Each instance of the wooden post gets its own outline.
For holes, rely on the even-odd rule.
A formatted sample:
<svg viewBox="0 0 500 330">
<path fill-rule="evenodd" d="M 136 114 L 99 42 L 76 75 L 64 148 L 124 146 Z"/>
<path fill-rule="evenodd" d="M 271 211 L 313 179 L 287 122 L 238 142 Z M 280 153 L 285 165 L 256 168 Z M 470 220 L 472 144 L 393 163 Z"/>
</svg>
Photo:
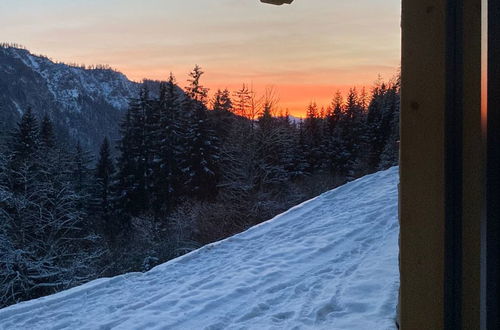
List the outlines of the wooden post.
<svg viewBox="0 0 500 330">
<path fill-rule="evenodd" d="M 479 329 L 480 261 L 480 222 L 483 199 L 483 167 L 481 125 L 481 0 L 462 0 L 462 6 L 447 0 L 403 0 L 402 13 L 402 65 L 400 187 L 401 255 L 401 329 L 445 329 L 455 322 L 465 329 Z M 453 30 L 454 25 L 450 23 L 450 9 L 451 5 L 459 13 L 463 31 Z M 450 186 L 450 170 L 456 164 L 460 165 L 453 169 L 462 184 Z M 451 127 L 450 115 L 460 110 L 459 123 Z M 450 229 L 456 230 L 459 236 L 454 245 L 450 243 Z M 459 142 L 455 143 L 452 134 L 458 126 Z M 458 149 L 459 158 L 454 158 L 450 148 Z M 453 42 L 459 43 L 458 52 L 453 52 Z M 453 73 L 459 73 L 459 80 L 454 81 Z M 453 39 L 450 33 L 457 33 L 458 38 Z"/>
<path fill-rule="evenodd" d="M 402 32 L 401 131 L 400 179 L 401 265 L 401 329 L 444 329 L 444 236 L 445 217 L 444 198 L 445 190 L 444 155 L 446 87 L 445 61 L 446 57 L 446 24 L 445 20 L 446 0 L 403 0 L 402 11 Z"/>
<path fill-rule="evenodd" d="M 462 248 L 463 262 L 463 271 L 462 286 L 463 290 L 462 307 L 462 313 L 463 329 L 480 329 L 481 301 L 480 297 L 481 287 L 480 283 L 481 277 L 481 220 L 483 213 L 485 190 L 484 183 L 485 167 L 484 140 L 481 111 L 481 4 L 482 0 L 465 0 L 464 5 L 464 81 L 463 138 L 463 187 L 463 244 Z"/>
</svg>

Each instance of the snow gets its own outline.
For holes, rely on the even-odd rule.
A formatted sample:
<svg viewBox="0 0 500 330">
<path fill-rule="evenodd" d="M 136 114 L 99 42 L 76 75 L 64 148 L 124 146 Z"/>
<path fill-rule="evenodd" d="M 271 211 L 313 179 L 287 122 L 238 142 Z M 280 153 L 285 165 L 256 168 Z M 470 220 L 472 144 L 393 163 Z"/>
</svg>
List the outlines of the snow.
<svg viewBox="0 0 500 330">
<path fill-rule="evenodd" d="M 126 76 L 121 73 L 106 69 L 88 69 L 81 67 L 70 66 L 60 63 L 55 63 L 45 57 L 35 55 L 24 49 L 9 47 L 3 50 L 7 52 L 12 56 L 19 59 L 27 66 L 46 80 L 47 87 L 62 108 L 72 112 L 80 113 L 82 110 L 78 100 L 78 95 L 84 95 L 88 96 L 94 100 L 100 100 L 119 110 L 124 110 L 128 108 L 130 98 L 138 96 L 139 84 L 128 80 Z"/>
<path fill-rule="evenodd" d="M 15 106 L 18 113 L 18 114 L 22 116 L 23 112 L 20 106 L 16 101 L 12 100 L 12 101 Z"/>
<path fill-rule="evenodd" d="M 297 117 L 290 115 L 288 117 L 290 121 L 294 124 L 299 124 L 303 122 L 304 120 L 303 118 Z"/>
<path fill-rule="evenodd" d="M 243 233 L 205 247 L 159 266 L 146 273 L 133 273 L 109 279 L 101 279 L 55 295 L 19 304 L 0 310 L 0 329 L 207 329 L 394 329 L 394 322 L 399 282 L 398 263 L 398 243 L 397 200 L 398 168 L 392 168 L 355 181 L 319 196 Z"/>
</svg>

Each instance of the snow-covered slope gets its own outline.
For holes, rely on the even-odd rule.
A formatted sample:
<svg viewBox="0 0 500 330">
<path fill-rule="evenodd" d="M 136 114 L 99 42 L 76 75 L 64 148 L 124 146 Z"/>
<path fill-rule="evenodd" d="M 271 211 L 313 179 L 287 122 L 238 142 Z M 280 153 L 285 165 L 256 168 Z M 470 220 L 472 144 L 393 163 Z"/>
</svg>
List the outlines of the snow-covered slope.
<svg viewBox="0 0 500 330">
<path fill-rule="evenodd" d="M 393 329 L 395 315 L 398 283 L 398 242 L 397 197 L 398 169 L 393 168 L 352 182 L 300 205 L 269 221 L 240 234 L 159 266 L 148 272 L 128 274 L 110 279 L 102 279 L 55 295 L 16 305 L 0 310 L 0 329 L 211 329 Z"/>
</svg>

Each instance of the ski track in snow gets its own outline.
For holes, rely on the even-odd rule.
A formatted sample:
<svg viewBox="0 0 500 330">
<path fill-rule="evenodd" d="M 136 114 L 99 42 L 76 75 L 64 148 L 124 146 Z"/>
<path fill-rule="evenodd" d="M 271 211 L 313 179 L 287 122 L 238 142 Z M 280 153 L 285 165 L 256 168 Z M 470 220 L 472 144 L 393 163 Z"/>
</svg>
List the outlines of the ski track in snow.
<svg viewBox="0 0 500 330">
<path fill-rule="evenodd" d="M 0 311 L 0 329 L 209 329 L 393 329 L 399 284 L 398 257 L 397 184 L 399 179 L 397 167 L 359 179 L 319 196 L 243 233 L 205 247 L 159 266 L 146 273 L 131 273 L 109 279 L 102 279 L 50 296 L 8 307 Z"/>
</svg>

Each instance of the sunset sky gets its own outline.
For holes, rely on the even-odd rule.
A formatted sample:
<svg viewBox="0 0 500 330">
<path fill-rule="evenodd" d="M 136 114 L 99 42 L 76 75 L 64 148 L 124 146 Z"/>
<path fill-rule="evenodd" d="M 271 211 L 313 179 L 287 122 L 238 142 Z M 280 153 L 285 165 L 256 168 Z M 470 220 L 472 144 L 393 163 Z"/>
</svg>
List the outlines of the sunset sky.
<svg viewBox="0 0 500 330">
<path fill-rule="evenodd" d="M 302 115 L 307 104 L 312 101 L 327 105 L 337 89 L 345 90 L 349 86 L 371 85 L 379 74 L 385 79 L 391 78 L 396 72 L 400 62 L 400 0 L 295 0 L 292 5 L 276 6 L 265 5 L 255 0 L 11 0 L 0 0 L 0 41 L 22 44 L 34 53 L 46 55 L 57 61 L 90 64 L 107 64 L 124 73 L 132 80 L 140 81 L 144 78 L 165 79 L 170 71 L 176 75 L 180 85 L 184 87 L 187 74 L 195 64 L 201 65 L 206 73 L 203 83 L 213 90 L 220 88 L 238 89 L 244 83 L 253 86 L 257 92 L 272 85 L 280 96 L 280 107 L 296 115 Z"/>
</svg>

